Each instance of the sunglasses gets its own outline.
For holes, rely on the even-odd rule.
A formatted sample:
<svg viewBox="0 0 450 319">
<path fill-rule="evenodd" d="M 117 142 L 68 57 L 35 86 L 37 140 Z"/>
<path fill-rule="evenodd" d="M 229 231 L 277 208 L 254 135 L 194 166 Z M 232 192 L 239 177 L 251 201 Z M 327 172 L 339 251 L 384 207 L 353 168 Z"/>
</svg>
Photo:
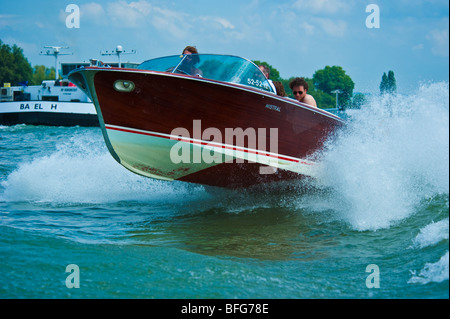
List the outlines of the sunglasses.
<svg viewBox="0 0 450 319">
<path fill-rule="evenodd" d="M 301 95 L 305 92 L 301 91 L 293 91 L 294 96 L 295 95 L 300 94 Z"/>
</svg>

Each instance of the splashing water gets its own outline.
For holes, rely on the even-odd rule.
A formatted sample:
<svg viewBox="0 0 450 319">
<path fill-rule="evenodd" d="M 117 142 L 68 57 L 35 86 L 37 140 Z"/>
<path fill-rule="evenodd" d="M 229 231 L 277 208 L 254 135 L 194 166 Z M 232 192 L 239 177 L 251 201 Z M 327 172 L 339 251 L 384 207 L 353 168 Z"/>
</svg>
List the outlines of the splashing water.
<svg viewBox="0 0 450 319">
<path fill-rule="evenodd" d="M 288 206 L 294 196 L 294 204 L 316 211 L 336 210 L 339 218 L 350 224 L 353 229 L 364 231 L 388 228 L 393 224 L 412 215 L 421 200 L 443 193 L 448 195 L 449 185 L 449 88 L 447 82 L 421 86 L 416 94 L 409 96 L 396 95 L 380 97 L 374 96 L 361 110 L 348 110 L 350 120 L 346 128 L 340 131 L 327 143 L 325 148 L 319 155 L 321 169 L 320 183 L 332 190 L 331 196 L 323 193 L 306 195 L 291 194 L 281 199 L 280 204 L 285 198 Z M 202 186 L 176 182 L 172 183 L 149 179 L 130 173 L 111 158 L 98 131 L 78 134 L 63 143 L 58 144 L 55 152 L 41 156 L 35 156 L 32 161 L 21 163 L 2 183 L 5 192 L 0 195 L 4 200 L 68 203 L 99 203 L 126 200 L 174 201 L 199 200 L 209 196 Z M 224 194 L 219 192 L 218 198 Z"/>
<path fill-rule="evenodd" d="M 125 200 L 137 201 L 142 200 L 187 200 L 186 196 L 194 189 L 202 187 L 191 185 L 181 185 L 177 183 L 166 183 L 162 181 L 149 179 L 130 173 L 114 160 L 107 151 L 103 141 L 98 134 L 88 134 L 86 135 L 75 135 L 65 142 L 57 146 L 57 150 L 52 154 L 44 156 L 37 156 L 30 162 L 20 164 L 18 168 L 8 176 L 7 180 L 1 183 L 5 190 L 3 198 L 8 201 L 28 201 L 66 203 L 104 203 Z"/>
<path fill-rule="evenodd" d="M 345 128 L 337 132 L 318 156 L 321 172 L 319 181 L 287 185 L 289 190 L 268 187 L 261 191 L 212 191 L 202 186 L 179 182 L 163 182 L 142 177 L 129 172 L 110 156 L 98 128 L 59 128 L 26 126 L 0 127 L 0 255 L 5 257 L 1 264 L 0 292 L 8 297 L 33 298 L 52 297 L 115 298 L 119 297 L 158 298 L 448 298 L 449 119 L 448 82 L 421 86 L 416 95 L 373 97 L 361 110 L 348 110 L 350 118 Z M 82 279 L 83 289 L 68 292 L 61 277 L 68 262 L 78 264 L 90 280 Z M 370 264 L 379 265 L 381 278 L 380 289 L 368 289 L 365 269 Z"/>
<path fill-rule="evenodd" d="M 327 143 L 325 150 L 320 154 L 322 167 L 321 183 L 331 188 L 337 193 L 334 199 L 336 207 L 341 211 L 341 217 L 358 230 L 375 230 L 388 227 L 412 214 L 416 205 L 425 198 L 441 193 L 449 193 L 449 87 L 447 82 L 421 86 L 416 94 L 409 96 L 396 95 L 372 98 L 367 105 L 360 110 L 348 111 L 351 118 L 348 126 Z"/>
</svg>

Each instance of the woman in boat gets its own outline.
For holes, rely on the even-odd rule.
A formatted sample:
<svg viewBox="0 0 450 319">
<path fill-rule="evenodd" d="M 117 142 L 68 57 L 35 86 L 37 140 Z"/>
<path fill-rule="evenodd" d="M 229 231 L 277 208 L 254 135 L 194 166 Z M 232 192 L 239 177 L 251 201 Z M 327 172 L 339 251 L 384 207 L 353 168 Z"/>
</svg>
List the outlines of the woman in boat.
<svg viewBox="0 0 450 319">
<path fill-rule="evenodd" d="M 276 91 L 277 95 L 281 96 L 286 97 L 287 95 L 284 88 L 283 83 L 280 81 L 274 81 L 273 83 L 276 89 Z"/>
</svg>

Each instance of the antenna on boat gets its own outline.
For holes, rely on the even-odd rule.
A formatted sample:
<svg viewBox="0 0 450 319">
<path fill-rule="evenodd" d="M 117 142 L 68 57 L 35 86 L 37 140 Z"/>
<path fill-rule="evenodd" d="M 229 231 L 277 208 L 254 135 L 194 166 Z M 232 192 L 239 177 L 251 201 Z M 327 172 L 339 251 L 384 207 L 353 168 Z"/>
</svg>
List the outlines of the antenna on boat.
<svg viewBox="0 0 450 319">
<path fill-rule="evenodd" d="M 44 48 L 54 49 L 52 50 L 54 51 L 49 50 L 40 52 L 40 55 L 54 56 L 55 58 L 55 80 L 58 80 L 59 78 L 58 65 L 58 56 L 61 55 L 73 55 L 73 53 L 63 53 L 59 51 L 62 49 L 68 49 L 69 47 L 49 46 L 44 46 Z"/>
<path fill-rule="evenodd" d="M 122 49 L 124 48 L 120 45 L 118 45 L 114 51 L 107 51 L 101 52 L 101 55 L 117 55 L 118 57 L 119 63 L 118 65 L 120 69 L 121 67 L 121 55 L 124 54 L 135 54 L 136 52 L 136 50 L 126 51 Z"/>
</svg>

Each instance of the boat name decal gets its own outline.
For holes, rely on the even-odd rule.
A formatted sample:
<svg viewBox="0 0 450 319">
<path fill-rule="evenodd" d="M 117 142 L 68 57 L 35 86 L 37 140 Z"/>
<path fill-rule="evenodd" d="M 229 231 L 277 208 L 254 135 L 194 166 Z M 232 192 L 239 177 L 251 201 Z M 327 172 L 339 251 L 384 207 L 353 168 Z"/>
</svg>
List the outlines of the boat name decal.
<svg viewBox="0 0 450 319">
<path fill-rule="evenodd" d="M 266 104 L 265 108 L 266 107 L 268 109 L 273 110 L 279 112 L 281 112 L 281 107 L 269 104 Z"/>
<path fill-rule="evenodd" d="M 32 109 L 39 110 L 43 110 L 42 104 L 40 103 L 31 104 L 31 106 L 27 103 L 22 103 L 24 104 L 20 104 L 20 110 Z M 57 104 L 52 102 L 50 110 L 56 110 L 57 108 Z"/>
</svg>

